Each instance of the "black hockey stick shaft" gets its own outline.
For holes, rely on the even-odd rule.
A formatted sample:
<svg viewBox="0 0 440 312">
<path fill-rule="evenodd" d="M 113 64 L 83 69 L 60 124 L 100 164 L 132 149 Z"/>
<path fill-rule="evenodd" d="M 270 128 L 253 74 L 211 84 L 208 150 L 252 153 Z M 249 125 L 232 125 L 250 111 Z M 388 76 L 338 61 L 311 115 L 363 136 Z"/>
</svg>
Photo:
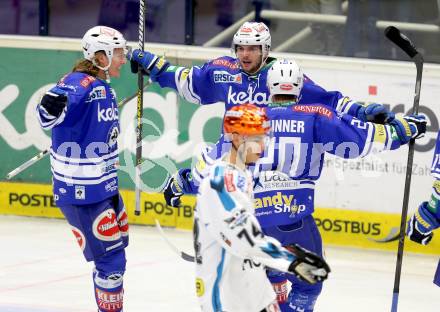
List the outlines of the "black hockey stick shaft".
<svg viewBox="0 0 440 312">
<path fill-rule="evenodd" d="M 22 164 L 11 171 L 6 175 L 6 179 L 9 180 L 25 170 L 26 169 L 45 157 L 45 156 L 49 154 L 49 149 L 45 149 Z M 132 95 L 122 100 L 118 103 L 118 108 L 120 108 L 133 99 L 137 96 L 138 92 L 137 92 Z M 144 90 L 150 84 L 150 80 L 143 86 Z"/>
<path fill-rule="evenodd" d="M 408 211 L 408 207 L 412 174 L 413 159 L 414 153 L 414 146 L 415 142 L 412 138 L 409 143 L 408 152 L 406 175 L 405 179 L 404 194 L 401 217 L 398 248 L 393 293 L 391 312 L 397 312 L 401 273 L 403 257 L 405 233 L 406 222 Z M 416 77 L 415 92 L 412 113 L 417 114 L 418 112 L 420 96 L 423 67 L 423 56 L 418 52 L 413 43 L 394 26 L 390 26 L 385 29 L 385 36 L 407 53 L 413 61 L 415 63 L 417 72 Z"/>
<path fill-rule="evenodd" d="M 143 72 L 141 65 L 139 63 L 138 68 L 138 83 L 137 106 L 137 116 L 136 139 L 136 156 L 135 179 L 135 215 L 140 215 L 140 199 L 141 195 L 140 184 L 141 174 L 140 167 L 142 163 L 142 128 L 143 106 L 143 87 L 142 89 L 144 79 Z M 142 52 L 144 50 L 144 46 L 145 20 L 146 15 L 145 4 L 145 0 L 140 0 L 139 11 L 139 48 Z"/>
</svg>

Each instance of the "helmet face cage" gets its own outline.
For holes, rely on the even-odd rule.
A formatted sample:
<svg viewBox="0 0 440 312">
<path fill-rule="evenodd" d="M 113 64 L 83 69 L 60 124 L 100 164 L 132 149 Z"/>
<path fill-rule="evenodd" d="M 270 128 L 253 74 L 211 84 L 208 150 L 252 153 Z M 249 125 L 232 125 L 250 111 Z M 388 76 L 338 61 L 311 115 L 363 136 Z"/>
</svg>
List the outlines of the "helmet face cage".
<svg viewBox="0 0 440 312">
<path fill-rule="evenodd" d="M 223 122 L 224 132 L 227 134 L 237 133 L 241 135 L 251 136 L 262 135 L 267 135 L 270 130 L 270 123 L 264 108 L 260 108 L 252 104 L 244 104 L 235 106 L 226 112 L 225 117 Z"/>
<path fill-rule="evenodd" d="M 274 95 L 283 94 L 289 95 L 293 95 L 297 98 L 299 97 L 303 84 L 304 79 L 302 70 L 296 62 L 292 60 L 282 59 L 276 61 L 268 71 L 267 80 L 267 86 L 270 92 L 270 98 L 272 99 Z"/>
<path fill-rule="evenodd" d="M 111 64 L 115 48 L 126 48 L 126 41 L 123 36 L 120 32 L 112 28 L 103 26 L 95 26 L 87 31 L 85 35 L 83 36 L 82 41 L 83 54 L 85 59 L 92 61 L 94 65 L 103 70 L 107 70 Z M 106 67 L 98 66 L 95 61 L 95 53 L 99 51 L 103 51 L 106 55 L 108 59 L 109 63 Z"/>
<path fill-rule="evenodd" d="M 263 63 L 268 56 L 270 50 L 271 44 L 271 37 L 269 29 L 264 23 L 260 22 L 245 22 L 235 34 L 233 38 L 232 49 L 234 54 L 236 53 L 236 49 L 237 45 L 256 45 L 261 46 L 262 52 L 262 59 Z"/>
</svg>

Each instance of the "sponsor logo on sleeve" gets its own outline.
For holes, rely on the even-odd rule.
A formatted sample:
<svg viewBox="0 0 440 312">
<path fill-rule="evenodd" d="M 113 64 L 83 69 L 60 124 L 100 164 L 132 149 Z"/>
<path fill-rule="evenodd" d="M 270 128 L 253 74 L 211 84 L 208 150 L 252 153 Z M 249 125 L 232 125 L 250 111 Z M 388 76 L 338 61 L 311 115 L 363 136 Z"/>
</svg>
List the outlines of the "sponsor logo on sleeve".
<svg viewBox="0 0 440 312">
<path fill-rule="evenodd" d="M 81 80 L 80 81 L 80 85 L 84 87 L 85 88 L 87 88 L 90 84 L 91 83 L 97 79 L 91 76 L 87 76 L 85 77 Z"/>
</svg>

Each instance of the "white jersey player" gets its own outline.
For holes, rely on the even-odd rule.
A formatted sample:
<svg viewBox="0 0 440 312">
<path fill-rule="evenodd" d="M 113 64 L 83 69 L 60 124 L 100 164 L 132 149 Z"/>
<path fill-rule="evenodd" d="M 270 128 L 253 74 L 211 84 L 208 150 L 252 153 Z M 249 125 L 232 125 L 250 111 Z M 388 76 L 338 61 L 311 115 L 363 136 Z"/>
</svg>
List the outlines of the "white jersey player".
<svg viewBox="0 0 440 312">
<path fill-rule="evenodd" d="M 266 135 L 271 128 L 264 109 L 249 104 L 235 106 L 226 113 L 224 121 L 224 132 L 231 137 L 232 143 L 231 151 L 213 165 L 208 176 L 202 181 L 197 198 L 194 229 L 194 242 L 196 257 L 196 281 L 197 295 L 203 311 L 253 312 L 268 311 L 280 311 L 273 288 L 265 273 L 266 267 L 293 274 L 312 284 L 326 279 L 330 270 L 326 262 L 318 256 L 297 245 L 288 250 L 280 245 L 276 240 L 263 235 L 259 223 L 253 214 L 254 208 L 252 192 L 253 184 L 252 177 L 246 169 L 247 164 L 255 162 L 263 151 Z"/>
</svg>

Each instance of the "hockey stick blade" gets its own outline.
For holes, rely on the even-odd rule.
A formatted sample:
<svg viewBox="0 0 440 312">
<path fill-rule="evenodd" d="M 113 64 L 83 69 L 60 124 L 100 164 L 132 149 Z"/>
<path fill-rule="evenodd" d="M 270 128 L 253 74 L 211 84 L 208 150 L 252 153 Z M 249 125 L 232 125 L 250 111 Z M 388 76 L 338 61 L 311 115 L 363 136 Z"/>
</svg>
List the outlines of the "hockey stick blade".
<svg viewBox="0 0 440 312">
<path fill-rule="evenodd" d="M 378 243 L 387 243 L 391 242 L 396 241 L 399 239 L 400 235 L 399 228 L 395 227 L 393 227 L 390 232 L 385 238 L 381 239 L 367 238 L 369 240 Z"/>
<path fill-rule="evenodd" d="M 401 33 L 399 29 L 393 26 L 388 26 L 384 31 L 385 36 L 391 41 L 401 48 L 410 58 L 414 58 L 418 53 L 418 52 L 414 45 L 405 35 Z"/>
<path fill-rule="evenodd" d="M 195 262 L 195 257 L 184 252 L 179 250 L 176 246 L 172 244 L 166 236 L 161 226 L 159 221 L 156 219 L 155 218 L 156 227 L 158 230 L 161 236 L 168 246 L 177 254 L 184 260 L 190 262 Z M 200 263 L 198 259 L 196 263 Z"/>
</svg>

